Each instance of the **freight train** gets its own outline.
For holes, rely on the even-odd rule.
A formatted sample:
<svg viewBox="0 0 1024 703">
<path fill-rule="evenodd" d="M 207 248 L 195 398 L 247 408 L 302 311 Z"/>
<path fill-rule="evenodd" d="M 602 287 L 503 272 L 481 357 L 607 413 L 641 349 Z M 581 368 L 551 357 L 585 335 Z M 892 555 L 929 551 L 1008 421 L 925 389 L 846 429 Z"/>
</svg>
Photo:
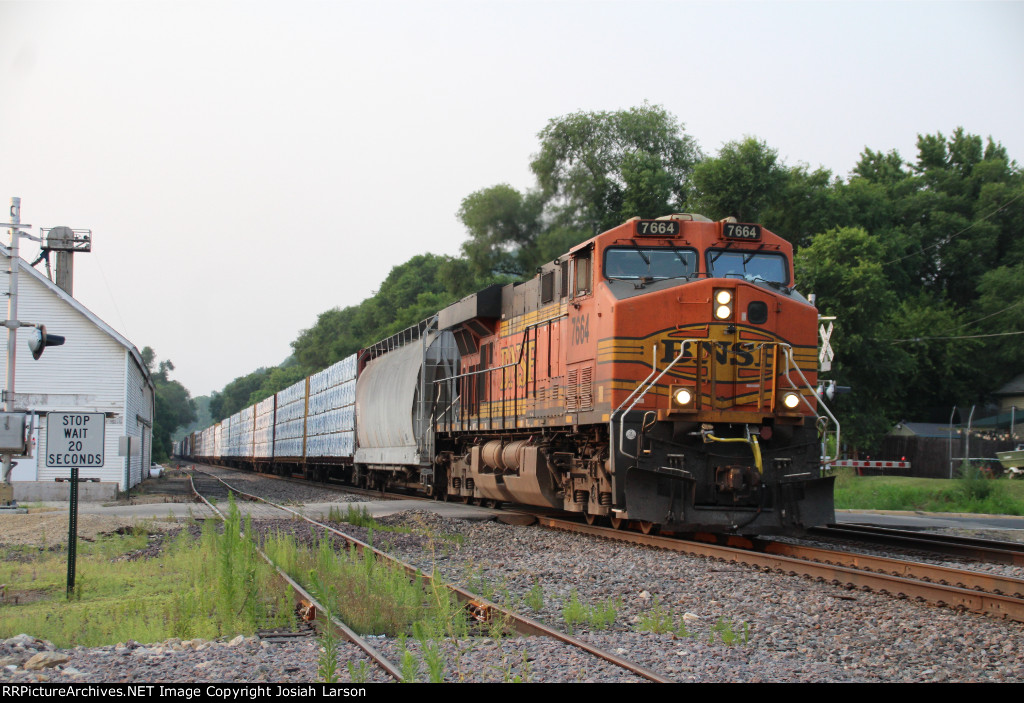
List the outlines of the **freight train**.
<svg viewBox="0 0 1024 703">
<path fill-rule="evenodd" d="M 809 527 L 834 521 L 833 480 L 822 471 L 820 444 L 828 419 L 816 391 L 818 312 L 793 286 L 792 245 L 760 225 L 676 213 L 656 219 L 633 218 L 572 248 L 568 253 L 540 267 L 531 281 L 488 287 L 445 308 L 419 324 L 383 340 L 177 444 L 176 453 L 183 458 L 324 480 L 332 476 L 366 487 L 404 486 L 442 499 L 495 504 L 506 502 L 554 508 L 620 527 L 755 534 L 797 534 Z"/>
</svg>

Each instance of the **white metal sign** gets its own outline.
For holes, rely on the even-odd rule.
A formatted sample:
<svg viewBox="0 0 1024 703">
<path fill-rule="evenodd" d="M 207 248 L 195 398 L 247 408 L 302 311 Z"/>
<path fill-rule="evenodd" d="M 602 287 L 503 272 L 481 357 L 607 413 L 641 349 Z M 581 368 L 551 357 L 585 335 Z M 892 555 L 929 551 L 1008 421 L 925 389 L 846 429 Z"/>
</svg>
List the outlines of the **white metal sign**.
<svg viewBox="0 0 1024 703">
<path fill-rule="evenodd" d="M 46 455 L 46 467 L 102 467 L 104 463 L 105 417 L 103 413 L 57 412 L 49 412 L 47 416 Z"/>
<path fill-rule="evenodd" d="M 123 457 L 126 456 L 139 456 L 141 453 L 140 438 L 128 436 L 119 437 L 119 450 L 118 455 Z"/>
<path fill-rule="evenodd" d="M 821 347 L 819 353 L 820 371 L 824 372 L 831 370 L 831 364 L 834 358 L 834 353 L 830 342 L 830 338 L 833 331 L 833 323 L 830 321 L 827 328 L 823 325 L 819 324 L 819 333 L 821 341 Z"/>
</svg>

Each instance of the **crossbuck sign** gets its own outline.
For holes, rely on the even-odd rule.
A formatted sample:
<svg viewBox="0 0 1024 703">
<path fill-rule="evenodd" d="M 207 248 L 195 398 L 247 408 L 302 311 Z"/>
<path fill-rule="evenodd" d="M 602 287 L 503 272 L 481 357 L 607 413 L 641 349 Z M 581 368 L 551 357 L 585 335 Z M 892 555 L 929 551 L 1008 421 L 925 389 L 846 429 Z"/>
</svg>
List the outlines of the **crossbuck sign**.
<svg viewBox="0 0 1024 703">
<path fill-rule="evenodd" d="M 46 450 L 46 466 L 73 468 L 100 467 L 104 466 L 105 413 L 49 412 L 47 416 Z"/>
<path fill-rule="evenodd" d="M 819 325 L 819 333 L 821 341 L 821 347 L 819 353 L 820 372 L 830 371 L 832 362 L 834 358 L 834 353 L 830 342 L 830 338 L 833 331 L 833 324 L 830 320 L 827 328 L 822 324 Z"/>
</svg>

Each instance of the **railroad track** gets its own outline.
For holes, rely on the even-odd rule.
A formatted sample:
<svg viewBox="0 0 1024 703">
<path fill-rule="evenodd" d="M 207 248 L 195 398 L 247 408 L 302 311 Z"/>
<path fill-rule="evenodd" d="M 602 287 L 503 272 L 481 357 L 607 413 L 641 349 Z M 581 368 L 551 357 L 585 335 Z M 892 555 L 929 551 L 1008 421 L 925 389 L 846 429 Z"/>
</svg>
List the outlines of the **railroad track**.
<svg viewBox="0 0 1024 703">
<path fill-rule="evenodd" d="M 542 636 L 552 638 L 647 680 L 660 683 L 673 683 L 672 679 L 587 642 L 570 634 L 554 629 L 539 621 L 515 612 L 463 588 L 450 584 L 444 584 L 467 609 L 471 616 L 478 620 L 490 621 L 499 618 L 520 634 L 527 636 Z M 220 478 L 195 468 L 195 474 L 203 474 L 222 486 L 215 490 L 226 493 L 230 491 L 243 500 L 255 501 L 273 508 L 279 517 L 281 511 L 298 518 L 340 537 L 361 552 L 368 550 L 378 559 L 390 561 L 402 568 L 411 579 L 419 579 L 426 585 L 431 584 L 432 578 L 413 566 L 373 547 L 335 528 L 312 519 L 291 508 L 273 503 L 255 495 L 239 491 Z M 402 680 L 401 671 L 365 640 L 335 617 L 332 623 L 339 635 L 355 644 L 397 680 Z M 312 596 L 275 565 L 279 573 L 304 599 L 314 604 L 317 614 L 325 612 Z M 212 508 L 220 513 L 213 504 L 207 503 Z M 204 480 L 202 486 L 211 485 Z M 202 498 L 197 489 L 196 494 Z"/>
<path fill-rule="evenodd" d="M 421 500 L 428 501 L 433 499 L 421 495 L 396 493 L 374 489 L 361 488 L 351 485 L 334 482 L 318 482 L 296 476 L 282 476 L 275 474 L 221 466 L 192 463 L 188 464 L 194 467 L 201 466 L 206 468 L 196 470 L 206 471 L 211 470 L 244 476 L 250 478 L 257 478 L 277 481 L 307 488 L 315 488 L 342 494 L 362 496 L 374 500 Z"/>
<path fill-rule="evenodd" d="M 1024 623 L 1024 580 L 914 562 L 776 542 L 756 542 L 739 538 L 730 540 L 733 546 L 686 540 L 662 535 L 646 535 L 537 515 L 538 523 L 544 526 L 654 547 L 812 578 L 829 583 L 903 597 L 934 605 L 962 609 Z"/>
<path fill-rule="evenodd" d="M 332 628 L 336 636 L 345 639 L 361 649 L 370 659 L 393 679 L 399 682 L 403 680 L 400 668 L 391 662 L 364 638 L 336 618 L 327 619 L 324 614 L 327 612 L 312 594 L 290 577 L 257 546 L 258 551 L 264 560 L 273 566 L 282 580 L 292 589 L 297 605 L 303 601 L 313 605 L 313 622 L 321 628 Z M 222 521 L 227 518 L 215 503 L 222 499 L 227 500 L 232 492 L 241 499 L 256 502 L 260 502 L 256 497 L 235 490 L 221 479 L 206 472 L 193 468 L 191 479 L 194 494 L 218 515 Z M 276 634 L 271 639 L 281 638 L 281 634 Z"/>
<path fill-rule="evenodd" d="M 931 533 L 921 533 L 904 530 L 857 524 L 844 524 L 810 529 L 810 534 L 834 539 L 847 539 L 928 551 L 986 562 L 1005 564 L 1016 566 L 1024 566 L 1024 544 Z"/>
</svg>

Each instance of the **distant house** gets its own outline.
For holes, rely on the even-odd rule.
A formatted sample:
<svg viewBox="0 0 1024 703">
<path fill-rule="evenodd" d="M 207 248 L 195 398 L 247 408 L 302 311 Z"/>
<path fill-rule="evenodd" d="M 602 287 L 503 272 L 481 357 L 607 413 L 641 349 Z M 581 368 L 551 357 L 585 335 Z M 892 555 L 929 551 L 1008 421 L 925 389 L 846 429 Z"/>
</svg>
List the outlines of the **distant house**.
<svg viewBox="0 0 1024 703">
<path fill-rule="evenodd" d="M 961 428 L 944 423 L 923 423 L 903 421 L 897 424 L 882 441 L 879 456 L 875 458 L 893 461 L 900 460 L 910 462 L 910 469 L 897 471 L 886 470 L 885 473 L 909 475 L 920 477 L 941 478 L 948 477 L 951 473 L 951 458 L 962 455 L 962 435 Z"/>
<path fill-rule="evenodd" d="M 20 482 L 52 482 L 69 476 L 68 468 L 46 468 L 46 414 L 50 411 L 103 412 L 105 416 L 104 466 L 94 468 L 81 468 L 80 477 L 115 485 L 122 491 L 140 482 L 148 473 L 152 451 L 152 427 L 155 410 L 155 388 L 136 347 L 72 296 L 22 260 L 19 267 L 18 318 L 26 322 L 46 324 L 48 332 L 66 337 L 64 346 L 47 348 L 39 360 L 33 360 L 26 342 L 28 330 L 20 330 L 18 336 L 14 405 L 17 410 L 36 414 L 33 458 L 18 458 L 11 477 L 17 499 Z M 119 454 L 119 437 L 132 436 L 142 450 L 128 461 Z M 0 356 L 0 379 L 6 379 L 6 335 L 0 335 L 3 346 Z M 0 245 L 0 268 L 7 272 L 10 260 L 9 249 Z M 0 276 L 0 294 L 8 295 L 9 275 Z"/>
<path fill-rule="evenodd" d="M 1011 408 L 1016 408 L 1016 415 L 1024 414 L 1024 373 L 1022 373 L 995 391 L 992 395 L 998 399 L 1000 414 L 1011 412 Z"/>
</svg>

